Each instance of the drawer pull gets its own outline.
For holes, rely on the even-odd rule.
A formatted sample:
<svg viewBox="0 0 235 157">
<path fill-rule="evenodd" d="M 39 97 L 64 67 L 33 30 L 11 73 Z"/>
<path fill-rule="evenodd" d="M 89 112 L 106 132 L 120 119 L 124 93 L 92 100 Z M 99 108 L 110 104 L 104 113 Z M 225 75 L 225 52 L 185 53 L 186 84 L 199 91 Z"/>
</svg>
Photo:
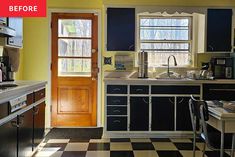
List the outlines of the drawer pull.
<svg viewBox="0 0 235 157">
<path fill-rule="evenodd" d="M 184 100 L 184 98 L 183 98 L 177 103 L 181 104 Z"/>
<path fill-rule="evenodd" d="M 143 102 L 147 104 L 148 104 L 150 103 L 146 100 L 144 99 L 146 98 L 143 98 Z"/>
<path fill-rule="evenodd" d="M 39 113 L 39 108 L 37 107 L 36 106 L 33 114 L 36 115 Z"/>
<path fill-rule="evenodd" d="M 116 123 L 120 123 L 122 121 L 118 120 L 115 120 L 112 122 Z"/>
<path fill-rule="evenodd" d="M 136 89 L 137 92 L 139 92 L 143 91 L 143 89 Z"/>
<path fill-rule="evenodd" d="M 120 103 L 121 101 L 117 99 L 112 101 L 114 102 L 112 103 Z"/>
<path fill-rule="evenodd" d="M 235 89 L 208 89 L 211 91 L 222 91 L 235 92 Z"/>
<path fill-rule="evenodd" d="M 112 112 L 116 113 L 119 112 L 120 114 L 120 110 L 115 110 Z"/>
<path fill-rule="evenodd" d="M 169 98 L 169 102 L 173 104 L 175 103 L 170 99 L 172 98 Z"/>
<path fill-rule="evenodd" d="M 117 91 L 121 91 L 121 89 L 119 88 L 115 88 L 112 90 Z"/>
<path fill-rule="evenodd" d="M 44 93 L 40 93 L 40 96 L 44 96 Z"/>
<path fill-rule="evenodd" d="M 18 126 L 17 121 L 11 121 L 11 125 L 14 127 L 19 127 L 19 124 Z"/>
</svg>

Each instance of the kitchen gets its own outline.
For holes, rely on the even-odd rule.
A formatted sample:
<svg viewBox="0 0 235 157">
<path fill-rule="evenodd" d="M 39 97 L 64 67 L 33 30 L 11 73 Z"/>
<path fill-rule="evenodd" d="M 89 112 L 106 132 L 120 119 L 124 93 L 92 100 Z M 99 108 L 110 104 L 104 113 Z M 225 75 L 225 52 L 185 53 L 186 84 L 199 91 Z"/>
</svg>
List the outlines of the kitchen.
<svg viewBox="0 0 235 157">
<path fill-rule="evenodd" d="M 165 1 L 105 1 L 100 0 L 94 1 L 61 1 L 47 0 L 47 18 L 23 18 L 23 45 L 19 52 L 19 68 L 15 75 L 16 85 L 18 80 L 34 80 L 39 84 L 25 93 L 35 93 L 43 87 L 41 80 L 46 81 L 45 110 L 45 128 L 61 128 L 65 133 L 70 131 L 62 128 L 83 127 L 103 129 L 102 134 L 103 138 L 99 141 L 90 140 L 103 146 L 96 144 L 99 151 L 95 151 L 86 143 L 78 141 L 74 143 L 66 142 L 67 138 L 56 145 L 59 151 L 49 151 L 50 140 L 47 147 L 35 156 L 64 156 L 68 154 L 76 156 L 140 156 L 144 153 L 154 156 L 164 156 L 164 149 L 153 151 L 152 147 L 160 147 L 155 143 L 150 138 L 168 140 L 167 145 L 172 148 L 169 154 L 165 156 L 192 156 L 192 148 L 179 150 L 180 145 L 187 145 L 191 142 L 190 120 L 188 106 L 188 99 L 192 93 L 200 99 L 230 99 L 234 97 L 230 92 L 220 93 L 216 92 L 211 94 L 209 88 L 228 88 L 233 90 L 234 80 L 224 78 L 226 70 L 218 74 L 214 80 L 209 80 L 213 77 L 211 64 L 208 71 L 202 68 L 201 64 L 210 62 L 213 57 L 224 63 L 224 58 L 233 57 L 231 46 L 234 41 L 234 17 L 231 16 L 230 30 L 221 30 L 222 34 L 230 34 L 230 38 L 220 39 L 212 31 L 219 31 L 213 26 L 219 22 L 212 13 L 211 22 L 211 27 L 208 23 L 207 9 L 228 9 L 228 15 L 235 5 L 232 1 L 219 2 L 196 1 L 186 2 L 169 0 Z M 138 53 L 142 48 L 147 52 L 151 51 L 145 41 L 140 41 L 139 29 L 150 29 L 151 25 L 139 26 L 140 19 L 147 21 L 149 16 L 159 16 L 164 17 L 195 17 L 192 22 L 188 21 L 189 25 L 180 27 L 182 33 L 192 25 L 193 30 L 185 36 L 181 36 L 184 40 L 183 46 L 177 48 L 183 53 L 175 53 L 177 65 L 175 68 L 174 59 L 167 54 L 162 53 L 158 55 L 149 53 L 148 61 L 149 67 L 148 78 L 138 78 Z M 83 18 L 79 13 L 85 14 L 86 18 L 91 20 L 92 24 L 96 23 L 91 32 L 87 31 L 83 36 L 66 36 L 65 28 L 73 32 L 73 28 L 67 25 L 70 19 L 75 19 L 72 13 L 78 13 L 77 18 Z M 79 71 L 83 77 L 75 78 L 69 69 L 61 69 L 59 63 L 69 58 L 76 60 L 88 60 L 88 65 L 92 63 L 92 70 Z M 63 48 L 66 42 L 70 44 L 71 39 L 81 39 L 86 40 L 83 56 L 76 52 L 74 56 L 67 56 L 62 51 L 69 51 L 69 46 Z M 222 50 L 209 49 L 207 41 L 210 34 L 211 39 L 225 41 L 219 47 L 227 47 Z M 113 105 L 108 102 L 112 97 L 122 97 Z M 206 152 L 206 156 L 218 156 L 219 152 Z M 118 145 L 118 142 L 110 142 L 121 137 L 126 139 Z M 220 24 L 227 24 L 228 19 L 222 16 Z M 145 147 L 150 141 L 154 144 L 149 151 Z M 152 122 L 158 123 L 165 120 L 163 125 L 152 125 Z M 116 148 L 124 143 L 128 147 L 121 149 Z M 142 108 L 143 101 L 149 102 L 146 108 Z M 191 80 L 201 76 L 207 80 Z M 122 114 L 109 113 L 119 109 Z M 160 100 L 162 105 L 154 107 L 154 99 L 157 105 Z M 86 51 L 86 47 L 91 42 L 93 46 Z M 119 121 L 125 122 L 115 128 L 115 123 L 120 123 Z M 111 90 L 120 86 L 120 92 Z M 153 43 L 151 49 L 159 51 Z M 72 145 L 77 146 L 77 150 L 71 150 Z M 220 70 L 225 66 L 214 65 Z M 134 142 L 133 146 L 130 142 L 123 142 L 128 139 Z M 168 66 L 170 74 L 174 72 L 168 80 Z M 163 116 L 166 111 L 170 112 L 167 117 Z M 122 22 L 118 29 L 113 27 Z M 142 144 L 139 149 L 131 150 Z M 192 51 L 193 55 L 184 55 Z M 187 64 L 192 67 L 180 67 Z M 143 125 L 137 125 L 144 119 Z M 202 151 L 197 151 L 197 155 L 201 155 Z M 125 27 L 125 22 L 132 24 Z M 118 151 L 111 151 L 114 146 Z M 181 18 L 186 21 L 191 18 Z M 209 25 L 212 33 L 208 32 Z M 32 107 L 37 106 L 34 101 Z M 111 13 L 106 15 L 106 10 Z M 62 13 L 68 13 L 65 17 Z M 146 47 L 140 47 L 140 43 Z M 75 115 L 80 112 L 83 115 Z M 186 116 L 180 113 L 188 113 Z M 217 77 L 222 74 L 221 79 Z M 70 75 L 69 79 L 64 77 Z M 228 76 L 232 72 L 227 72 Z M 89 95 L 93 95 L 91 100 Z M 142 115 L 138 115 L 141 110 Z M 182 142 L 172 142 L 177 140 Z M 230 47 L 227 49 L 228 42 Z M 78 61 L 77 65 L 82 64 Z M 84 146 L 79 152 L 80 147 Z M 131 8 L 129 10 L 122 8 Z M 87 64 L 83 63 L 85 68 Z M 234 69 L 232 78 L 234 78 Z M 90 26 L 89 22 L 86 27 Z M 164 145 L 163 141 L 160 145 Z"/>
</svg>

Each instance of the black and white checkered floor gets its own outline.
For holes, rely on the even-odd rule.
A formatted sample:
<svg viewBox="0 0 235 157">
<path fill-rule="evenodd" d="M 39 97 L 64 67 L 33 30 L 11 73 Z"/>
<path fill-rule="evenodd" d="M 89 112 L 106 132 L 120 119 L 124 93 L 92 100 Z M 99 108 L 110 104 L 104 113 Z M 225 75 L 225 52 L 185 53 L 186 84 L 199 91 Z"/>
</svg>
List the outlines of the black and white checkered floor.
<svg viewBox="0 0 235 157">
<path fill-rule="evenodd" d="M 161 138 L 154 138 L 148 139 L 150 138 L 140 139 L 118 138 L 114 139 L 113 138 L 109 139 L 91 139 L 87 140 L 81 139 L 48 139 L 44 141 L 39 148 L 39 151 L 33 157 L 192 157 L 192 139 L 185 139 L 179 138 L 175 139 Z M 197 145 L 196 157 L 201 157 L 202 155 L 203 143 L 198 140 Z M 206 148 L 206 157 L 219 157 L 219 152 L 212 151 Z M 225 157 L 229 157 L 229 155 L 225 153 Z"/>
</svg>

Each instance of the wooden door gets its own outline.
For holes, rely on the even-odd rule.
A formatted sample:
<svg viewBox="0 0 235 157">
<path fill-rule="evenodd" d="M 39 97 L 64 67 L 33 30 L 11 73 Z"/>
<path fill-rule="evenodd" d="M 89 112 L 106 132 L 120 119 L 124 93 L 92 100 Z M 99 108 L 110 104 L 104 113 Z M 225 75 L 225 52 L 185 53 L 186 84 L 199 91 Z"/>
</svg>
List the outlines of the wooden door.
<svg viewBox="0 0 235 157">
<path fill-rule="evenodd" d="M 96 119 L 97 115 L 96 111 L 97 105 L 97 72 L 98 74 L 97 57 L 98 41 L 97 34 L 98 27 L 97 20 L 97 15 L 85 13 L 78 14 L 76 13 L 52 13 L 52 126 L 71 126 L 75 127 L 84 126 L 96 126 Z"/>
</svg>

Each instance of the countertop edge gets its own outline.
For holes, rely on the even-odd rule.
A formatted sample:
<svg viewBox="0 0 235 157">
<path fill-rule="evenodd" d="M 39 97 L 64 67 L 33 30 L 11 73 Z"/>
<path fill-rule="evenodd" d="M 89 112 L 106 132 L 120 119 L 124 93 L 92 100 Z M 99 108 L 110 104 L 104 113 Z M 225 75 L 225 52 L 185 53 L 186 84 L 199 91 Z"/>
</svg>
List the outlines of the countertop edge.
<svg viewBox="0 0 235 157">
<path fill-rule="evenodd" d="M 225 79 L 207 80 L 192 80 L 188 79 L 184 80 L 175 80 L 171 79 L 169 80 L 149 78 L 145 79 L 133 78 L 105 78 L 102 80 L 106 83 L 121 83 L 119 82 L 126 83 L 141 83 L 148 84 L 152 83 L 157 84 L 225 84 L 235 84 L 235 79 Z"/>
<path fill-rule="evenodd" d="M 44 88 L 47 83 L 46 81 L 14 81 L 16 82 L 11 82 L 17 84 L 18 86 L 13 88 L 9 88 L 9 90 L 7 90 L 0 92 L 0 104 L 6 102 L 19 96 L 22 95 L 30 93 L 38 89 L 43 88 Z"/>
</svg>

